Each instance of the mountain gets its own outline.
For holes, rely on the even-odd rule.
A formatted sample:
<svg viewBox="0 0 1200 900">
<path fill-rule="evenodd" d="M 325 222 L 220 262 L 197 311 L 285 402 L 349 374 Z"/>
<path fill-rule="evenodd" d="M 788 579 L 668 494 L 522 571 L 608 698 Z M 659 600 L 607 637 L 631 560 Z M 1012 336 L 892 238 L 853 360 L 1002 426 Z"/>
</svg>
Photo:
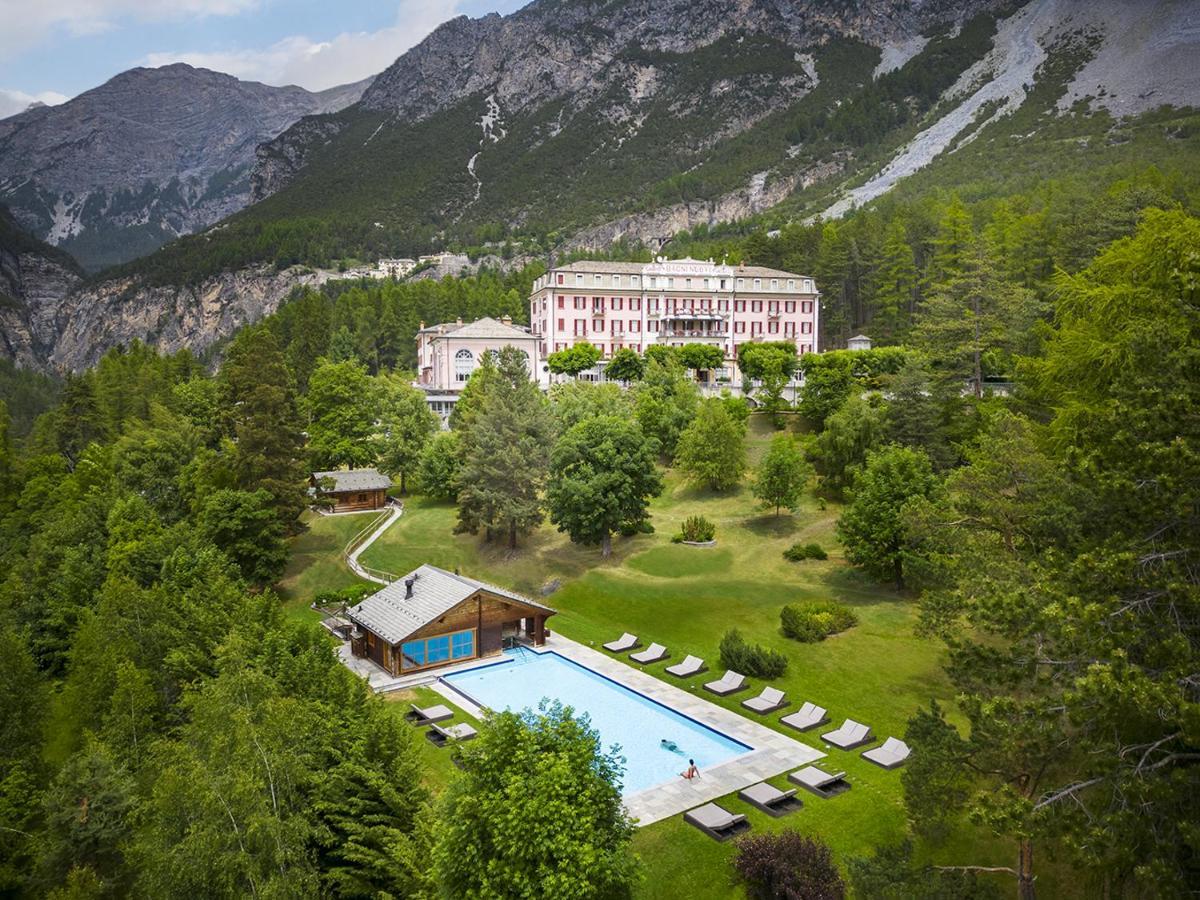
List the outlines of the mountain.
<svg viewBox="0 0 1200 900">
<path fill-rule="evenodd" d="M 358 102 L 335 112 L 308 115 L 255 149 L 250 182 L 256 202 L 217 224 L 105 273 L 67 299 L 62 333 L 43 364 L 68 369 L 90 365 L 108 346 L 136 338 L 202 349 L 283 300 L 289 284 L 349 259 L 415 255 L 440 248 L 521 258 L 624 243 L 657 246 L 737 222 L 764 229 L 845 212 L 891 193 L 937 197 L 955 189 L 971 199 L 1029 193 L 1050 178 L 1084 178 L 1100 186 L 1152 165 L 1187 185 L 1200 157 L 1200 68 L 1191 64 L 1200 49 L 1195 3 L 1172 0 L 1128 4 L 1117 0 L 927 0 L 921 3 L 827 0 L 798 4 L 776 0 L 608 0 L 538 0 L 512 15 L 450 20 L 376 77 Z"/>
<path fill-rule="evenodd" d="M 77 263 L 66 253 L 40 241 L 23 231 L 6 208 L 0 205 L 0 356 L 27 368 L 42 368 L 60 335 L 59 309 L 80 283 L 83 274 Z"/>
<path fill-rule="evenodd" d="M 135 68 L 59 106 L 38 106 L 0 121 L 0 198 L 27 231 L 69 252 L 90 271 L 150 252 L 170 239 L 198 230 L 243 208 L 250 200 L 250 172 L 258 144 L 275 136 L 306 115 L 336 112 L 357 101 L 370 80 L 314 93 L 294 86 L 274 87 L 178 63 L 158 68 Z"/>
</svg>

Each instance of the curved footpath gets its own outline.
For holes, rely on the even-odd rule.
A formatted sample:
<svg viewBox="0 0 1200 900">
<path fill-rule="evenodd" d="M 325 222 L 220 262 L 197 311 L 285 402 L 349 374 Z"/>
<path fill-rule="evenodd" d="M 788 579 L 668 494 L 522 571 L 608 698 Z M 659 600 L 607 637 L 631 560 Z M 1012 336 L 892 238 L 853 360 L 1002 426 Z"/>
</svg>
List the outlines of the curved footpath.
<svg viewBox="0 0 1200 900">
<path fill-rule="evenodd" d="M 371 570 L 363 566 L 359 561 L 359 556 L 377 540 L 403 513 L 403 504 L 398 504 L 391 507 L 390 513 L 369 536 L 357 544 L 354 549 L 344 556 L 346 563 L 355 574 L 366 580 L 385 585 L 391 583 L 390 579 L 380 576 L 387 573 L 375 574 L 376 570 Z"/>
</svg>

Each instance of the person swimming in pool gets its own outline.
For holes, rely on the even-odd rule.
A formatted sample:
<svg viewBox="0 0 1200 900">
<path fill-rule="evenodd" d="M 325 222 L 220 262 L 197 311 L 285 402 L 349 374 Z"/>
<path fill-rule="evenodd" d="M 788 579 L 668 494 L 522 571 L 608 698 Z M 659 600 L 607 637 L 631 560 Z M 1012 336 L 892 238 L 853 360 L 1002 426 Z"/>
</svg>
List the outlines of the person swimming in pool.
<svg viewBox="0 0 1200 900">
<path fill-rule="evenodd" d="M 666 739 L 662 739 L 660 742 L 661 747 L 672 752 L 677 752 L 679 749 L 677 744 L 673 741 Z"/>
<path fill-rule="evenodd" d="M 689 781 L 699 777 L 699 771 L 695 764 L 693 759 L 689 759 L 689 766 L 687 770 L 679 775 Z"/>
</svg>

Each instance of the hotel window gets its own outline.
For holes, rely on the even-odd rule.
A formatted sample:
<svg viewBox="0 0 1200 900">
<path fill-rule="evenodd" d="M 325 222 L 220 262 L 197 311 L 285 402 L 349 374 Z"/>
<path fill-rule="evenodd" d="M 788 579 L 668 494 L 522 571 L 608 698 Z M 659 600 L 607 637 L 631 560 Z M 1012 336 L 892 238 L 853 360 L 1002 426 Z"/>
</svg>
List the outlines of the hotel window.
<svg viewBox="0 0 1200 900">
<path fill-rule="evenodd" d="M 557 320 L 557 330 L 561 332 L 565 330 L 565 321 L 562 317 Z"/>
<path fill-rule="evenodd" d="M 578 310 L 586 308 L 586 297 L 576 296 L 574 298 L 574 308 Z"/>
<path fill-rule="evenodd" d="M 586 320 L 576 319 L 574 323 L 574 334 L 577 336 L 587 335 L 586 326 L 587 325 Z"/>
<path fill-rule="evenodd" d="M 744 279 L 739 277 L 736 281 L 737 290 L 743 289 L 744 285 Z"/>
<path fill-rule="evenodd" d="M 690 290 L 692 286 L 692 279 L 689 277 L 685 279 L 685 284 L 686 288 Z"/>
<path fill-rule="evenodd" d="M 612 299 L 611 303 L 614 310 L 623 310 L 623 298 L 617 297 Z"/>
<path fill-rule="evenodd" d="M 762 282 L 761 278 L 754 278 L 754 289 L 759 290 L 762 286 Z"/>
<path fill-rule="evenodd" d="M 787 279 L 787 289 L 790 291 L 795 289 L 795 279 Z"/>
<path fill-rule="evenodd" d="M 785 301 L 785 311 L 788 313 L 795 313 L 796 305 L 795 301 Z"/>
<path fill-rule="evenodd" d="M 778 279 L 771 279 L 771 290 L 778 290 Z"/>
<path fill-rule="evenodd" d="M 755 300 L 751 302 L 751 312 L 762 312 L 763 304 L 761 300 Z"/>
<path fill-rule="evenodd" d="M 471 351 L 464 348 L 459 350 L 455 355 L 455 379 L 459 382 L 464 382 L 468 380 L 475 367 L 475 361 Z"/>
<path fill-rule="evenodd" d="M 790 321 L 785 322 L 784 333 L 788 335 L 795 335 L 795 323 Z"/>
<path fill-rule="evenodd" d="M 630 299 L 630 305 L 629 307 L 631 311 L 640 311 L 641 307 L 641 297 L 634 297 Z"/>
<path fill-rule="evenodd" d="M 584 277 L 582 273 L 576 273 L 576 285 L 582 285 Z"/>
<path fill-rule="evenodd" d="M 710 290 L 710 278 L 704 278 L 703 282 L 704 290 Z"/>
<path fill-rule="evenodd" d="M 813 311 L 813 301 L 802 301 L 801 306 L 801 312 L 805 314 L 811 314 Z"/>
<path fill-rule="evenodd" d="M 641 329 L 640 326 L 641 324 L 639 320 L 630 320 L 629 324 L 629 328 L 630 332 L 635 333 L 640 333 Z"/>
<path fill-rule="evenodd" d="M 808 353 L 812 352 L 812 344 L 801 344 L 801 353 Z"/>
<path fill-rule="evenodd" d="M 617 335 L 622 333 L 622 324 L 621 320 L 614 319 L 611 323 L 611 334 Z"/>
<path fill-rule="evenodd" d="M 779 301 L 768 301 L 768 311 L 771 313 L 779 313 Z"/>
<path fill-rule="evenodd" d="M 778 333 L 779 327 L 778 321 L 771 321 L 768 325 L 768 331 L 773 334 Z"/>
<path fill-rule="evenodd" d="M 615 273 L 612 277 L 612 284 L 615 288 L 620 286 L 620 275 Z"/>
<path fill-rule="evenodd" d="M 657 313 L 659 310 L 659 300 L 657 297 L 649 298 L 649 304 L 648 308 L 650 312 Z"/>
<path fill-rule="evenodd" d="M 720 290 L 727 290 L 727 279 L 723 278 L 720 281 Z"/>
<path fill-rule="evenodd" d="M 804 290 L 807 292 L 813 292 L 813 283 L 811 279 L 805 279 L 804 284 Z"/>
<path fill-rule="evenodd" d="M 599 273 L 594 276 L 594 284 L 599 287 L 602 283 L 602 277 Z"/>
<path fill-rule="evenodd" d="M 562 295 L 557 298 L 558 308 L 563 310 L 565 307 L 565 299 Z"/>
<path fill-rule="evenodd" d="M 593 332 L 603 332 L 603 320 L 599 319 L 595 319 L 593 322 Z"/>
<path fill-rule="evenodd" d="M 801 322 L 802 327 L 801 329 L 802 333 L 807 334 L 812 334 L 812 323 L 807 321 L 802 323 Z"/>
<path fill-rule="evenodd" d="M 656 333 L 659 329 L 659 323 L 656 321 L 651 321 L 647 323 L 647 328 L 648 332 L 652 333 Z"/>
<path fill-rule="evenodd" d="M 751 323 L 751 329 L 752 333 L 762 333 L 762 323 L 756 321 Z"/>
<path fill-rule="evenodd" d="M 564 275 L 561 273 L 557 273 L 557 285 L 564 285 Z"/>
<path fill-rule="evenodd" d="M 674 288 L 674 277 L 669 277 L 666 279 L 668 288 Z"/>
<path fill-rule="evenodd" d="M 637 287 L 640 282 L 640 277 L 637 275 L 632 275 L 630 279 L 631 286 Z"/>
<path fill-rule="evenodd" d="M 592 308 L 594 313 L 603 313 L 605 306 L 603 297 L 592 297 Z"/>
<path fill-rule="evenodd" d="M 726 312 L 728 308 L 728 301 L 724 299 L 720 299 L 718 302 L 718 311 L 722 312 Z"/>
<path fill-rule="evenodd" d="M 735 333 L 745 333 L 745 321 L 739 321 L 735 323 Z"/>
</svg>

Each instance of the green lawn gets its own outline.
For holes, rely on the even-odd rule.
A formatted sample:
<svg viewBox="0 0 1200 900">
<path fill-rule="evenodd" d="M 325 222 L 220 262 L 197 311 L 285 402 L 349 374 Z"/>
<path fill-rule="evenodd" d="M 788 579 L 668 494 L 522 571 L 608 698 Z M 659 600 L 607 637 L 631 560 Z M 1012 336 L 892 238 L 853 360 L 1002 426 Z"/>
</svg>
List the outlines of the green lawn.
<svg viewBox="0 0 1200 900">
<path fill-rule="evenodd" d="M 403 517 L 362 556 L 366 565 L 403 573 L 426 561 L 540 597 L 559 610 L 549 627 L 595 647 L 627 630 L 669 647 L 673 660 L 648 667 L 650 672 L 673 681 L 660 670 L 690 652 L 703 657 L 718 670 L 718 642 L 726 628 L 737 627 L 749 639 L 785 652 L 790 670 L 773 684 L 786 690 L 793 709 L 807 699 L 827 707 L 835 727 L 846 716 L 870 724 L 879 739 L 902 734 L 911 713 L 935 697 L 953 709 L 951 688 L 940 667 L 940 646 L 914 635 L 915 604 L 848 567 L 835 540 L 836 506 L 808 497 L 796 514 L 777 517 L 757 509 L 747 488 L 720 495 L 687 487 L 674 472 L 667 472 L 665 492 L 651 505 L 655 534 L 615 539 L 612 557 L 603 561 L 597 548 L 574 546 L 549 523 L 525 539 L 516 554 L 468 535 L 453 535 L 455 508 L 409 497 Z M 821 742 L 816 734 L 793 736 L 830 753 L 823 765 L 848 772 L 854 789 L 830 801 L 806 797 L 802 811 L 778 821 L 752 811 L 733 796 L 723 801 L 733 811 L 747 812 L 756 831 L 790 827 L 822 837 L 842 861 L 903 837 L 905 819 L 899 771 L 888 772 Z M 729 882 L 732 847 L 715 843 L 676 817 L 638 830 L 634 845 L 647 864 L 643 897 L 725 898 L 738 895 Z M 349 519 L 317 521 L 301 540 L 284 586 L 290 604 L 305 603 L 308 592 L 355 583 L 354 577 L 337 561 L 336 552 L 355 531 Z M 779 610 L 786 602 L 831 597 L 854 608 L 859 625 L 822 643 L 806 645 L 784 638 L 779 630 Z M 717 524 L 716 548 L 692 548 L 668 542 L 688 515 L 702 514 Z M 975 841 L 966 857 L 972 864 L 1009 864 L 1014 852 L 982 835 L 966 832 L 960 841 Z M 829 551 L 829 560 L 794 563 L 784 560 L 782 551 L 795 542 L 818 542 Z M 683 687 L 734 710 L 763 684 L 755 678 L 752 690 L 723 700 L 702 692 L 699 677 Z M 751 424 L 750 459 L 759 457 L 771 431 L 757 418 Z M 955 844 L 921 852 L 944 859 L 965 860 Z M 763 721 L 779 729 L 777 714 Z M 430 776 L 434 785 L 448 773 Z"/>
<path fill-rule="evenodd" d="M 342 589 L 366 582 L 359 578 L 342 561 L 342 550 L 355 535 L 374 521 L 378 514 L 360 514 L 333 516 L 324 516 L 309 512 L 302 517 L 303 532 L 292 540 L 290 558 L 282 578 L 275 588 L 285 602 L 285 609 L 289 615 L 309 621 L 319 621 L 320 615 L 309 608 L 313 598 L 321 591 Z"/>
</svg>

